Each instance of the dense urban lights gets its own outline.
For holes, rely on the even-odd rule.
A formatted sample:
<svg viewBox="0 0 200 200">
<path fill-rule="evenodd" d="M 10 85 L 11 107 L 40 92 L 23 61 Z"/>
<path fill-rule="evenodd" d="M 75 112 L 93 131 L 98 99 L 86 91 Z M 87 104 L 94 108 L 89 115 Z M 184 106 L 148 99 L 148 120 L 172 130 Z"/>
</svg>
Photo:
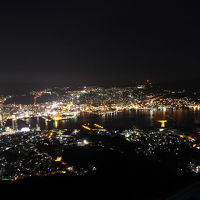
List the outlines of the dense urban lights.
<svg viewBox="0 0 200 200">
<path fill-rule="evenodd" d="M 153 157 L 158 156 L 163 153 L 169 153 L 181 160 L 182 165 L 176 166 L 176 170 L 183 172 L 199 173 L 200 166 L 200 162 L 195 155 L 199 154 L 200 145 L 198 136 L 187 135 L 177 130 L 166 129 L 167 119 L 158 120 L 160 126 L 160 130 L 144 130 L 135 128 L 123 130 L 108 130 L 100 124 L 96 122 L 92 123 L 82 123 L 80 129 L 63 129 L 59 128 L 59 122 L 64 119 L 74 119 L 83 113 L 90 113 L 101 116 L 117 113 L 126 110 L 150 110 L 150 116 L 155 110 L 159 110 L 164 113 L 169 109 L 199 109 L 200 103 L 199 99 L 192 96 L 188 96 L 181 92 L 182 96 L 179 97 L 180 92 L 169 91 L 157 90 L 148 84 L 131 87 L 116 87 L 110 88 L 88 87 L 81 88 L 73 91 L 68 88 L 60 88 L 61 94 L 52 89 L 48 89 L 43 91 L 33 91 L 29 94 L 33 98 L 33 102 L 26 104 L 7 103 L 15 96 L 2 97 L 0 106 L 1 112 L 0 149 L 4 156 L 0 156 L 0 176 L 1 180 L 17 180 L 32 176 L 45 176 L 59 174 L 72 174 L 76 176 L 81 176 L 98 172 L 98 167 L 94 161 L 83 165 L 66 159 L 64 152 L 70 150 L 79 150 L 87 151 L 91 148 L 105 150 L 120 152 L 122 154 L 127 154 L 132 150 L 140 156 Z M 30 118 L 43 118 L 45 122 L 52 121 L 54 124 L 54 128 L 50 130 L 41 130 L 38 124 L 32 129 L 29 123 Z M 126 141 L 128 146 L 132 146 L 130 150 L 125 149 L 121 149 L 115 144 L 110 144 L 106 141 L 102 141 L 104 137 L 119 138 L 122 142 Z M 27 126 L 22 127 L 19 131 L 17 123 L 19 119 L 27 121 Z M 49 100 L 41 101 L 44 94 L 55 95 L 53 100 Z M 186 149 L 190 154 L 191 158 L 185 163 L 183 155 Z M 7 126 L 7 120 L 11 120 L 12 124 Z M 165 162 L 161 157 L 159 162 Z M 102 139 L 96 139 L 102 135 Z M 16 154 L 12 160 L 12 154 Z"/>
<path fill-rule="evenodd" d="M 200 109 L 200 99 L 198 99 L 196 95 L 198 91 L 193 92 L 189 97 L 185 92 L 185 90 L 177 91 L 162 90 L 153 87 L 149 82 L 143 85 L 128 87 L 114 87 L 110 88 L 94 87 L 86 87 L 75 90 L 71 90 L 67 87 L 59 89 L 60 93 L 53 89 L 48 89 L 40 91 L 33 91 L 29 94 L 25 94 L 32 97 L 33 101 L 27 104 L 8 103 L 10 99 L 15 99 L 15 96 L 9 96 L 1 97 L 1 102 L 0 106 L 1 112 L 1 124 L 5 124 L 8 118 L 14 120 L 35 117 L 42 117 L 48 120 L 54 120 L 57 125 L 59 120 L 71 118 L 76 118 L 81 112 L 98 114 L 100 115 L 116 113 L 125 110 L 133 110 L 131 109 L 140 110 L 148 110 L 152 111 L 157 110 L 161 110 L 165 113 L 167 109 L 177 109 L 181 108 L 196 109 Z M 50 102 L 48 99 L 42 99 L 44 94 L 48 94 L 54 97 Z"/>
</svg>

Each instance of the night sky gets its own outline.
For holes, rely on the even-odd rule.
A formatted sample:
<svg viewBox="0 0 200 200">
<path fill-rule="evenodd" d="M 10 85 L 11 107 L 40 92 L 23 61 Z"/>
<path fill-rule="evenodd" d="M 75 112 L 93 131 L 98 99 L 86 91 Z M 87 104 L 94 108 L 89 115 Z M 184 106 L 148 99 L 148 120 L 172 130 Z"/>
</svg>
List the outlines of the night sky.
<svg viewBox="0 0 200 200">
<path fill-rule="evenodd" d="M 0 5 L 0 82 L 7 85 L 14 83 L 47 85 L 66 84 L 87 85 L 96 84 L 116 84 L 148 79 L 155 81 L 164 81 L 181 80 L 199 78 L 200 68 L 200 58 L 199 54 L 200 40 L 200 28 L 199 13 L 200 7 L 187 1 L 151 1 L 135 0 L 109 1 L 98 0 L 88 1 L 35 1 L 30 0 L 26 1 L 6 1 Z"/>
</svg>

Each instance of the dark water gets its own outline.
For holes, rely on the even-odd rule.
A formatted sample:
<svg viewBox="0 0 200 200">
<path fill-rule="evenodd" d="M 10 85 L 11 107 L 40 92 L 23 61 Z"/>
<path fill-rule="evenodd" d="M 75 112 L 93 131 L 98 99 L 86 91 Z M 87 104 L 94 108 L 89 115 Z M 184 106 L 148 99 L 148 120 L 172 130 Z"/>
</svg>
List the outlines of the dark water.
<svg viewBox="0 0 200 200">
<path fill-rule="evenodd" d="M 159 110 L 154 111 L 146 110 L 132 110 L 120 112 L 114 114 L 98 115 L 86 113 L 82 113 L 75 119 L 70 119 L 57 121 L 57 126 L 54 121 L 46 121 L 42 118 L 34 118 L 23 121 L 18 119 L 18 127 L 19 129 L 29 124 L 33 128 L 38 124 L 42 130 L 47 129 L 52 129 L 56 127 L 60 129 L 76 129 L 80 128 L 82 124 L 91 123 L 97 123 L 103 126 L 108 129 L 126 129 L 135 126 L 139 128 L 146 129 L 153 128 L 151 129 L 160 128 L 160 123 L 157 122 L 157 120 L 167 119 L 166 127 L 186 131 L 190 131 L 198 132 L 198 126 L 200 129 L 200 110 L 179 109 L 173 110 L 174 109 L 169 109 L 165 111 Z M 8 124 L 12 124 L 11 122 Z"/>
</svg>

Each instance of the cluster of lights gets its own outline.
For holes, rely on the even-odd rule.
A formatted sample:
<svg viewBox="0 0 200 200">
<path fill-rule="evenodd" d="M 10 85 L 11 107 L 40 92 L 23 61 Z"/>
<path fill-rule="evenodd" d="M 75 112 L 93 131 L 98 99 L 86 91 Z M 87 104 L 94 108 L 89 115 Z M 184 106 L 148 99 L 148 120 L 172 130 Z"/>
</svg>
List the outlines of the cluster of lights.
<svg viewBox="0 0 200 200">
<path fill-rule="evenodd" d="M 136 109 L 147 109 L 152 110 L 159 109 L 165 111 L 168 109 L 180 108 L 185 107 L 195 109 L 200 109 L 200 104 L 192 99 L 188 97 L 176 98 L 167 96 L 165 92 L 151 92 L 151 83 L 145 84 L 140 84 L 133 87 L 127 87 L 119 88 L 121 87 L 103 88 L 99 87 L 95 88 L 86 87 L 71 91 L 68 87 L 60 89 L 64 92 L 61 94 L 57 93 L 52 89 L 48 89 L 40 91 L 33 91 L 30 93 L 33 97 L 33 99 L 41 98 L 45 93 L 50 95 L 55 94 L 58 96 L 57 100 L 49 102 L 41 103 L 35 102 L 27 105 L 17 104 L 3 104 L 10 96 L 1 98 L 0 101 L 1 102 L 0 109 L 4 117 L 0 121 L 5 124 L 7 119 L 11 119 L 15 120 L 20 119 L 35 117 L 42 117 L 48 120 L 52 120 L 56 121 L 64 119 L 72 118 L 76 118 L 81 112 L 86 112 L 100 114 L 114 114 L 121 111 L 125 110 Z"/>
</svg>

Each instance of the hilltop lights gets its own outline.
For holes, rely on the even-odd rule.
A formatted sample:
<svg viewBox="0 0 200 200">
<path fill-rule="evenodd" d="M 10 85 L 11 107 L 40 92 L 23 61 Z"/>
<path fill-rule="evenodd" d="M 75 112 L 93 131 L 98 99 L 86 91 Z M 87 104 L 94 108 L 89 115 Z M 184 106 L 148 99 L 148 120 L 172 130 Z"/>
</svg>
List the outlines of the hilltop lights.
<svg viewBox="0 0 200 200">
<path fill-rule="evenodd" d="M 105 155 L 105 151 L 117 152 L 121 154 L 133 156 L 129 153 L 133 151 L 139 156 L 150 156 L 151 159 L 153 155 L 160 155 L 162 152 L 169 155 L 173 154 L 178 159 L 179 154 L 188 150 L 188 159 L 183 161 L 180 166 L 182 171 L 200 173 L 199 150 L 199 142 L 198 137 L 192 137 L 188 135 L 180 134 L 180 132 L 175 130 L 165 129 L 161 132 L 154 130 L 142 130 L 132 127 L 134 128 L 121 131 L 109 131 L 103 132 L 96 130 L 84 130 L 80 131 L 80 134 L 65 134 L 67 130 L 54 131 L 28 132 L 25 134 L 19 132 L 15 134 L 4 135 L 0 135 L 0 152 L 2 155 L 0 158 L 1 177 L 17 180 L 32 176 L 43 176 L 59 174 L 65 174 L 67 175 L 71 173 L 82 176 L 88 173 L 95 173 L 100 169 L 98 164 L 89 160 L 88 157 L 83 161 L 89 164 L 82 164 L 82 155 L 84 154 L 77 155 L 77 163 L 70 159 L 75 156 L 74 149 L 78 152 L 83 152 L 89 149 L 94 153 L 98 148 L 98 152 L 103 156 Z M 161 156 L 159 161 L 168 161 L 169 164 L 179 170 L 179 166 L 174 165 L 174 161 L 167 158 L 167 156 Z M 18 159 L 11 159 L 6 153 L 14 153 Z M 129 144 L 124 148 L 120 148 L 120 140 L 125 144 Z"/>
</svg>

